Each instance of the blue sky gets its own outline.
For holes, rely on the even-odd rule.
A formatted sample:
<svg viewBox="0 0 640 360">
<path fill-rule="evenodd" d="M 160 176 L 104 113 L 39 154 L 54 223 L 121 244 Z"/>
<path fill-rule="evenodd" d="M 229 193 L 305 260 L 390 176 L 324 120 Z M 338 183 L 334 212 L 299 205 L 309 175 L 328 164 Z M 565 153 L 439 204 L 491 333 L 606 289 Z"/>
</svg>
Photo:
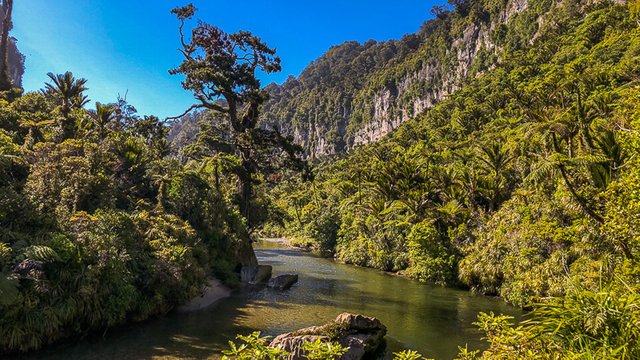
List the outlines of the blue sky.
<svg viewBox="0 0 640 360">
<path fill-rule="evenodd" d="M 27 56 L 24 86 L 27 91 L 40 90 L 46 81 L 48 72 L 61 73 L 70 69 L 76 76 L 88 79 L 88 95 L 92 101 L 111 102 L 119 95 L 127 95 L 128 101 L 135 106 L 141 114 L 153 114 L 162 117 L 177 115 L 193 103 L 191 94 L 180 87 L 181 77 L 168 75 L 168 70 L 179 64 L 181 60 L 178 49 L 177 20 L 168 12 L 174 7 L 187 4 L 188 0 L 156 0 L 150 1 L 126 0 L 28 0 L 14 2 L 14 29 L 11 34 L 18 39 L 18 47 Z M 195 17 L 220 27 L 226 31 L 249 30 L 277 49 L 283 65 L 283 72 L 262 77 L 263 86 L 273 81 L 280 83 L 291 74 L 296 76 L 313 60 L 317 58 L 331 46 L 350 40 L 360 41 L 398 39 L 404 34 L 417 31 L 422 23 L 430 17 L 429 8 L 444 0 L 327 0 L 323 1 L 287 0 L 272 1 L 247 0 L 241 1 L 193 0 L 199 11 Z"/>
</svg>

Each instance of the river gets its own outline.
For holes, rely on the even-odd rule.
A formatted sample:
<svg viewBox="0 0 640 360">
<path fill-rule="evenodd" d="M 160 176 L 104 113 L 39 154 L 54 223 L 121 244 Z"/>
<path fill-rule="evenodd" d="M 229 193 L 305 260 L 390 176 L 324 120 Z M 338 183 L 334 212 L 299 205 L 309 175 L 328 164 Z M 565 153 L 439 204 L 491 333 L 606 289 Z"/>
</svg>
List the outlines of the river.
<svg viewBox="0 0 640 360">
<path fill-rule="evenodd" d="M 231 296 L 204 310 L 187 314 L 173 313 L 161 318 L 111 330 L 103 336 L 94 336 L 73 345 L 61 346 L 34 354 L 27 358 L 56 360 L 79 359 L 95 360 L 100 359 L 198 359 L 219 358 L 220 350 L 227 347 L 227 342 L 238 334 L 248 334 L 257 329 L 270 336 L 312 325 L 319 325 L 333 319 L 342 312 L 359 313 L 379 318 L 387 327 L 387 354 L 407 348 L 414 349 L 426 356 L 438 359 L 452 359 L 457 353 L 457 347 L 466 343 L 472 348 L 482 347 L 481 335 L 472 324 L 480 311 L 520 315 L 519 311 L 498 299 L 476 296 L 464 291 L 426 285 L 414 281 L 373 270 L 344 265 L 274 243 L 261 242 L 256 245 L 256 253 L 261 264 L 273 265 L 274 275 L 286 273 L 300 274 L 300 281 L 288 291 L 280 292 L 265 288 L 247 288 L 238 290 Z"/>
</svg>

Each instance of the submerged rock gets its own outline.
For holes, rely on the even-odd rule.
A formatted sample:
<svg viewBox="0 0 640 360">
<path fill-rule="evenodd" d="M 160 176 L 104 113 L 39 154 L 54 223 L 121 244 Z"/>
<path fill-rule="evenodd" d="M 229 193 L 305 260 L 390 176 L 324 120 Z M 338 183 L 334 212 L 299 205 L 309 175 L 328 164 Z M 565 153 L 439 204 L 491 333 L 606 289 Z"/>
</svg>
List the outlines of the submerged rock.
<svg viewBox="0 0 640 360">
<path fill-rule="evenodd" d="M 284 274 L 286 275 L 281 275 L 274 278 L 270 279 L 268 283 L 268 287 L 273 288 L 279 290 L 286 290 L 290 288 L 294 284 L 298 281 L 298 274 Z"/>
<path fill-rule="evenodd" d="M 267 282 L 271 278 L 272 274 L 272 266 L 268 265 L 258 265 L 254 266 L 246 266 L 241 269 L 241 281 L 251 284 L 257 284 Z"/>
<path fill-rule="evenodd" d="M 376 353 L 381 349 L 384 343 L 384 337 L 386 334 L 386 327 L 376 318 L 353 314 L 343 313 L 338 316 L 335 320 L 322 326 L 317 326 L 301 329 L 290 333 L 286 333 L 278 336 L 268 346 L 286 351 L 291 353 L 289 360 L 296 360 L 306 358 L 301 346 L 306 342 L 314 342 L 318 340 L 337 342 L 350 349 L 339 359 L 344 360 L 359 360 Z"/>
</svg>

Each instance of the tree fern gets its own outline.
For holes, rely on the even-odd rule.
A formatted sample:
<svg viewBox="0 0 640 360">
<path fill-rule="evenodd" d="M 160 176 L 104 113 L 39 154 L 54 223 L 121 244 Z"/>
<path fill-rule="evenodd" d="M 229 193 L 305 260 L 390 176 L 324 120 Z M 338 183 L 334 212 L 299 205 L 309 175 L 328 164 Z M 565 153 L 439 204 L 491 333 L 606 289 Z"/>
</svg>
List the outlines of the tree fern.
<svg viewBox="0 0 640 360">
<path fill-rule="evenodd" d="M 56 251 L 51 248 L 47 246 L 39 245 L 33 245 L 24 249 L 22 255 L 24 258 L 39 261 L 45 263 L 49 263 L 57 261 L 60 261 L 60 258 Z"/>
</svg>

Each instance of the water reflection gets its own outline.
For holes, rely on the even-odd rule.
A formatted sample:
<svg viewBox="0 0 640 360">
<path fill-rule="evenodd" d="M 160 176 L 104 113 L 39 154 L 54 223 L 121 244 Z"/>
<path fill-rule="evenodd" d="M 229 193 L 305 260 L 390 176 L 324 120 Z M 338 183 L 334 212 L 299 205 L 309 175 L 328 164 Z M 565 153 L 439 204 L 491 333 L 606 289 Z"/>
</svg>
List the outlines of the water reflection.
<svg viewBox="0 0 640 360">
<path fill-rule="evenodd" d="M 300 281 L 290 291 L 280 292 L 265 288 L 248 287 L 240 290 L 212 307 L 191 314 L 171 314 L 163 318 L 110 331 L 105 337 L 94 337 L 77 344 L 34 354 L 27 359 L 197 359 L 218 358 L 221 349 L 239 333 L 246 334 L 257 329 L 271 336 L 303 327 L 324 323 L 344 311 L 361 313 L 377 317 L 388 327 L 388 353 L 405 348 L 413 348 L 427 356 L 441 359 L 454 358 L 458 345 L 469 343 L 471 347 L 481 346 L 480 335 L 472 325 L 480 311 L 493 311 L 517 315 L 518 311 L 495 299 L 472 296 L 466 292 L 423 285 L 416 282 L 372 270 L 343 265 L 285 248 L 278 244 L 258 244 L 257 254 L 261 262 L 274 266 L 274 275 L 285 273 L 299 273 Z"/>
</svg>

